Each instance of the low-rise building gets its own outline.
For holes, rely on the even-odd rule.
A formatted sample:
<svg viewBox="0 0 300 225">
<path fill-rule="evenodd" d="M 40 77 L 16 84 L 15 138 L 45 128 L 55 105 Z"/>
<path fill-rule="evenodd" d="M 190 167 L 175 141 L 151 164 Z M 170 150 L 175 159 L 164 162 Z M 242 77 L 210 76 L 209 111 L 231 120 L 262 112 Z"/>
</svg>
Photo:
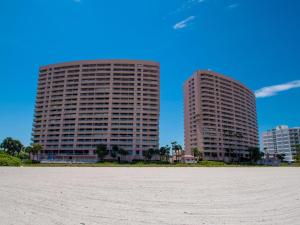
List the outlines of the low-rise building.
<svg viewBox="0 0 300 225">
<path fill-rule="evenodd" d="M 192 164 L 198 162 L 194 159 L 196 158 L 192 155 L 183 155 L 181 160 L 183 163 L 187 163 Z"/>
<path fill-rule="evenodd" d="M 289 162 L 293 161 L 293 157 L 296 153 L 296 145 L 300 144 L 300 127 L 293 128 L 289 128 L 289 127 L 285 125 L 280 125 L 282 126 L 277 126 L 276 128 L 263 132 L 262 136 L 264 149 L 265 153 L 271 156 L 282 155 L 284 154 L 284 161 L 288 161 Z"/>
</svg>

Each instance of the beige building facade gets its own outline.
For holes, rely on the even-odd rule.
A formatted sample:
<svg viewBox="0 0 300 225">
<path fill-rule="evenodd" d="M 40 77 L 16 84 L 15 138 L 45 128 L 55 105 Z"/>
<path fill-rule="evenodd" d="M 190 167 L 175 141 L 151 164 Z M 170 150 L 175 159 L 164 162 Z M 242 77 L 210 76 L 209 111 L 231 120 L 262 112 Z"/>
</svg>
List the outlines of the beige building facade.
<svg viewBox="0 0 300 225">
<path fill-rule="evenodd" d="M 195 72 L 184 84 L 184 136 L 186 154 L 192 154 L 194 148 L 198 148 L 202 154 L 203 158 L 209 160 L 227 161 L 232 160 L 236 161 L 249 157 L 247 150 L 251 147 L 259 147 L 256 108 L 256 99 L 254 93 L 241 83 L 223 75 L 210 71 L 200 71 Z"/>
<path fill-rule="evenodd" d="M 35 110 L 32 142 L 43 145 L 43 150 L 39 155 L 41 160 L 57 161 L 61 160 L 84 161 L 95 161 L 97 158 L 95 154 L 96 146 L 102 144 L 106 145 L 109 150 L 115 145 L 128 151 L 127 159 L 142 159 L 142 152 L 151 148 L 157 149 L 159 145 L 160 90 L 160 66 L 157 62 L 134 60 L 91 60 L 54 64 L 40 67 Z"/>
</svg>

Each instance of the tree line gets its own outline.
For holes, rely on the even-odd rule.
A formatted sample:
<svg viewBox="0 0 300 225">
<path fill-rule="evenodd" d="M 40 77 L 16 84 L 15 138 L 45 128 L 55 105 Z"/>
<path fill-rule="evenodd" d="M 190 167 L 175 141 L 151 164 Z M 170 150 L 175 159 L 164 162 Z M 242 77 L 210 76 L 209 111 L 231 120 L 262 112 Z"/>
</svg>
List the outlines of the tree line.
<svg viewBox="0 0 300 225">
<path fill-rule="evenodd" d="M 171 143 L 171 146 L 167 145 L 163 146 L 158 149 L 151 148 L 147 150 L 142 150 L 142 155 L 145 161 L 149 161 L 153 160 L 153 159 L 157 161 L 168 162 L 170 157 L 171 151 L 176 154 L 176 152 L 181 151 L 182 151 L 182 146 L 176 142 L 175 141 Z M 109 150 L 106 145 L 101 144 L 97 146 L 96 151 L 97 156 L 100 161 L 104 161 L 104 159 L 108 156 L 109 156 L 114 160 L 118 159 L 119 161 L 124 159 L 128 154 L 129 156 L 129 151 L 126 150 L 116 145 L 113 145 L 111 149 Z"/>
<path fill-rule="evenodd" d="M 30 159 L 30 155 L 34 156 L 33 157 L 33 159 L 35 159 L 38 153 L 43 149 L 42 145 L 38 144 L 33 144 L 29 146 L 25 146 L 18 140 L 14 139 L 10 137 L 6 137 L 1 143 L 0 146 L 0 150 L 1 150 L 5 153 L 11 156 L 17 157 L 21 159 L 22 160 Z"/>
<path fill-rule="evenodd" d="M 8 155 L 17 157 L 23 160 L 30 159 L 31 155 L 33 160 L 38 160 L 37 156 L 43 149 L 42 145 L 36 143 L 29 146 L 25 146 L 18 140 L 14 139 L 10 137 L 6 137 L 1 143 L 0 146 L 0 150 Z M 185 154 L 182 146 L 175 141 L 171 142 L 171 146 L 167 145 L 161 147 L 157 149 L 151 148 L 147 150 L 142 150 L 142 155 L 145 161 L 149 161 L 153 160 L 153 159 L 157 161 L 168 162 L 171 154 L 175 157 L 175 161 L 178 162 L 180 157 Z M 98 157 L 99 161 L 103 161 L 109 155 L 111 159 L 121 161 L 126 160 L 126 156 L 129 155 L 129 151 L 122 148 L 114 144 L 109 150 L 107 145 L 101 144 L 96 147 L 96 154 Z M 255 163 L 264 157 L 264 153 L 260 152 L 259 148 L 254 147 L 248 149 L 249 159 L 251 162 Z M 191 152 L 197 161 L 204 160 L 203 151 L 201 151 L 197 148 L 193 148 Z M 296 149 L 296 153 L 293 159 L 300 164 L 300 144 L 293 147 L 297 148 Z M 234 161 L 236 156 L 233 152 L 227 151 L 228 156 L 230 160 Z M 284 159 L 284 155 L 279 154 L 275 157 L 282 161 Z M 240 161 L 239 157 L 237 161 Z"/>
<path fill-rule="evenodd" d="M 14 156 L 24 160 L 30 159 L 30 154 L 32 157 L 32 159 L 37 161 L 38 159 L 37 154 L 43 150 L 43 146 L 37 143 L 32 144 L 29 146 L 25 146 L 18 140 L 11 137 L 7 137 L 1 142 L 0 147 L 0 151 L 1 151 L 11 156 Z M 158 149 L 151 148 L 147 150 L 142 151 L 142 155 L 145 161 L 150 161 L 155 158 L 161 161 L 168 162 L 171 152 L 175 153 L 182 150 L 182 146 L 175 141 L 171 143 L 171 146 L 167 145 L 163 146 Z M 118 160 L 120 161 L 125 159 L 128 154 L 129 156 L 129 151 L 122 148 L 114 144 L 109 151 L 107 145 L 101 144 L 96 146 L 96 154 L 101 162 L 109 155 L 113 160 Z"/>
</svg>

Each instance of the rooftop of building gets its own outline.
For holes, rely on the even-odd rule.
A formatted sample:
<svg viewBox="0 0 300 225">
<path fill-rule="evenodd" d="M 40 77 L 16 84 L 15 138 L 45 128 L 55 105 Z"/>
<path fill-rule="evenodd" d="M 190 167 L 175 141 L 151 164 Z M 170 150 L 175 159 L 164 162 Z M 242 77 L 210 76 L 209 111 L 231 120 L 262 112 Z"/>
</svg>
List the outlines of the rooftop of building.
<svg viewBox="0 0 300 225">
<path fill-rule="evenodd" d="M 54 63 L 40 66 L 40 69 L 44 69 L 49 67 L 58 66 L 64 66 L 73 65 L 84 64 L 103 63 L 132 63 L 151 64 L 155 64 L 159 67 L 160 63 L 155 61 L 147 60 L 143 60 L 125 59 L 95 59 L 93 60 L 81 60 L 62 62 Z"/>
<path fill-rule="evenodd" d="M 239 81 L 234 79 L 229 76 L 222 74 L 218 72 L 213 71 L 208 69 L 204 70 L 206 69 L 201 69 L 194 71 L 194 72 L 191 77 L 188 78 L 185 82 L 185 83 L 191 79 L 193 77 L 200 74 L 208 74 L 216 76 L 227 80 L 235 83 L 240 85 L 244 88 L 251 92 L 253 95 L 254 93 L 254 92 L 244 84 Z"/>
</svg>

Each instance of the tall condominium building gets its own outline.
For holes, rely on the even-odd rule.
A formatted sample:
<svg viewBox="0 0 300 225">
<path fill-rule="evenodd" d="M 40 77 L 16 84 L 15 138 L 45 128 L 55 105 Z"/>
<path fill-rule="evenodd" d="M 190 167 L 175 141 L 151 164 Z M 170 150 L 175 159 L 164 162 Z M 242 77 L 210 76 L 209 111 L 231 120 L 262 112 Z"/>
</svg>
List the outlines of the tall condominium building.
<svg viewBox="0 0 300 225">
<path fill-rule="evenodd" d="M 110 149 L 115 145 L 129 151 L 128 160 L 142 157 L 143 150 L 159 147 L 160 87 L 160 67 L 158 63 L 148 61 L 118 60 L 93 60 L 91 61 L 80 61 L 48 65 L 40 67 L 33 130 L 33 143 L 38 143 L 43 146 L 43 150 L 40 154 L 40 159 L 59 160 L 68 160 L 91 161 L 96 160 L 95 150 L 97 145 L 104 144 Z"/>
<path fill-rule="evenodd" d="M 284 154 L 285 156 L 285 161 L 289 161 L 289 162 L 293 160 L 293 155 L 297 154 L 296 153 L 296 145 L 300 145 L 300 129 L 299 127 L 295 128 L 289 128 L 288 126 L 282 125 L 281 126 L 277 126 L 276 128 L 263 132 L 262 136 L 264 149 L 266 153 L 272 156 L 279 154 Z"/>
<path fill-rule="evenodd" d="M 254 93 L 241 83 L 232 79 L 211 71 L 196 71 L 191 78 L 186 81 L 184 85 L 184 111 L 185 149 L 187 154 L 191 154 L 193 148 L 198 148 L 203 155 L 204 159 L 225 161 L 232 160 L 238 160 L 249 157 L 247 150 L 251 147 L 258 147 L 258 133 L 256 113 L 256 99 Z"/>
</svg>

